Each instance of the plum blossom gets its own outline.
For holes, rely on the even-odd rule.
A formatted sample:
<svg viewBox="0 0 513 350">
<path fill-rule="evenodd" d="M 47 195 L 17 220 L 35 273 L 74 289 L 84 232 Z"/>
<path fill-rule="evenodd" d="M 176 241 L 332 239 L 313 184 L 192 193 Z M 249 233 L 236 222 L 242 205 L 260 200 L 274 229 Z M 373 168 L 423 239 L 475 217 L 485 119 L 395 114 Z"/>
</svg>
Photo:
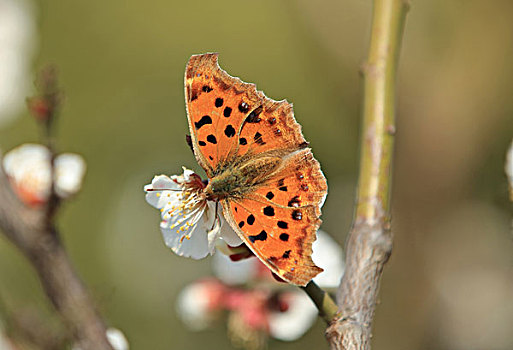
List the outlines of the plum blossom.
<svg viewBox="0 0 513 350">
<path fill-rule="evenodd" d="M 50 195 L 52 178 L 51 161 L 51 152 L 45 147 L 38 144 L 24 144 L 13 149 L 6 154 L 3 159 L 3 168 L 11 183 L 15 191 L 23 202 L 28 205 L 35 206 L 45 203 Z M 54 186 L 57 197 L 66 198 L 78 192 L 81 187 L 86 168 L 85 161 L 77 154 L 66 153 L 57 156 L 54 161 L 55 171 L 55 177 Z"/>
<path fill-rule="evenodd" d="M 230 337 L 235 343 L 245 347 L 260 348 L 265 347 L 263 342 L 268 336 L 284 341 L 292 341 L 299 338 L 310 329 L 317 318 L 318 311 L 306 294 L 296 289 L 276 288 L 268 269 L 257 258 L 234 261 L 233 257 L 244 253 L 243 247 L 232 248 L 220 244 L 220 250 L 226 254 L 214 254 L 212 266 L 215 278 L 199 280 L 183 289 L 177 300 L 177 313 L 184 323 L 193 330 L 203 330 L 221 317 L 223 311 L 228 313 L 228 326 Z M 316 240 L 313 245 L 313 259 L 324 271 L 314 279 L 320 286 L 330 288 L 338 285 L 344 271 L 344 265 L 342 248 L 325 232 L 318 231 Z"/>
<path fill-rule="evenodd" d="M 298 290 L 279 290 L 275 291 L 264 287 L 246 288 L 226 284 L 215 278 L 198 280 L 189 285 L 181 291 L 177 299 L 177 313 L 186 326 L 195 331 L 203 330 L 212 325 L 214 321 L 219 320 L 224 313 L 228 312 L 228 326 L 231 337 L 236 339 L 236 343 L 246 342 L 248 333 L 254 341 L 261 343 L 262 338 L 271 337 L 285 341 L 292 341 L 298 339 L 310 328 L 317 318 L 318 311 L 306 294 Z"/>
<path fill-rule="evenodd" d="M 271 310 L 268 318 L 270 335 L 274 338 L 286 341 L 293 341 L 298 339 L 306 333 L 317 319 L 318 311 L 306 294 L 300 291 L 295 290 L 282 293 L 280 296 L 281 302 L 286 308 Z"/>
<path fill-rule="evenodd" d="M 204 330 L 214 322 L 222 309 L 222 301 L 226 293 L 227 287 L 220 281 L 211 277 L 211 279 L 203 279 L 187 286 L 179 293 L 177 300 L 177 313 L 186 326 L 195 331 Z"/>
<path fill-rule="evenodd" d="M 222 217 L 221 210 L 216 210 L 216 203 L 205 198 L 202 191 L 205 186 L 200 177 L 191 170 L 184 168 L 183 175 L 174 175 L 170 177 L 163 175 L 155 176 L 151 184 L 145 186 L 146 200 L 149 204 L 161 211 L 161 220 L 160 227 L 166 245 L 179 256 L 190 257 L 194 259 L 200 259 L 214 253 L 217 239 L 221 239 L 229 245 L 234 247 L 243 243 Z"/>
</svg>

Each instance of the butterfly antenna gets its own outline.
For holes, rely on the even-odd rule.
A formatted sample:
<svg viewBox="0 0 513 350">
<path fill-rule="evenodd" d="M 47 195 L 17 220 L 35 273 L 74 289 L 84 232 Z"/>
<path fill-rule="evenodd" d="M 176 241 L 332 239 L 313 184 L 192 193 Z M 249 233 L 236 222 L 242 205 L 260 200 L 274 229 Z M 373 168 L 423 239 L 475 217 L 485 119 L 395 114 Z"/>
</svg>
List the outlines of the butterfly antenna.
<svg viewBox="0 0 513 350">
<path fill-rule="evenodd" d="M 164 191 L 172 191 L 181 192 L 184 190 L 178 189 L 167 189 L 163 188 L 165 189 L 146 189 L 145 191 L 149 192 L 153 192 L 153 191 L 157 192 Z"/>
</svg>

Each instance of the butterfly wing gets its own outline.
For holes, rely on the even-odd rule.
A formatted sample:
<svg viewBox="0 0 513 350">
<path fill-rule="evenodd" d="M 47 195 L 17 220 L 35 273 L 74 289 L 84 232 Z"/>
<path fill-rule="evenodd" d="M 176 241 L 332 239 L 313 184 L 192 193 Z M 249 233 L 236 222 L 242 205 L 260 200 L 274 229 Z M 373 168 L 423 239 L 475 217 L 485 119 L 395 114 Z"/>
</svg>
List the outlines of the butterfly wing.
<svg viewBox="0 0 513 350">
<path fill-rule="evenodd" d="M 319 218 L 327 190 L 326 181 L 320 169 L 319 163 L 314 159 L 310 149 L 303 149 L 288 156 L 281 169 L 265 183 L 257 188 L 254 192 L 243 199 L 230 199 L 223 202 L 223 212 L 226 219 L 252 251 L 275 273 L 291 283 L 298 285 L 304 285 L 323 270 L 314 264 L 311 258 L 312 250 L 312 244 L 316 237 L 316 232 L 321 222 Z"/>
<path fill-rule="evenodd" d="M 194 152 L 199 163 L 203 167 L 210 179 L 216 170 L 234 162 L 239 157 L 246 155 L 254 155 L 271 150 L 282 149 L 293 151 L 307 144 L 302 135 L 300 125 L 295 122 L 292 111 L 292 105 L 285 101 L 275 101 L 268 98 L 261 92 L 257 91 L 255 85 L 242 82 L 240 79 L 231 76 L 219 67 L 217 53 L 191 56 L 187 66 L 185 77 L 185 93 L 189 125 Z"/>
</svg>

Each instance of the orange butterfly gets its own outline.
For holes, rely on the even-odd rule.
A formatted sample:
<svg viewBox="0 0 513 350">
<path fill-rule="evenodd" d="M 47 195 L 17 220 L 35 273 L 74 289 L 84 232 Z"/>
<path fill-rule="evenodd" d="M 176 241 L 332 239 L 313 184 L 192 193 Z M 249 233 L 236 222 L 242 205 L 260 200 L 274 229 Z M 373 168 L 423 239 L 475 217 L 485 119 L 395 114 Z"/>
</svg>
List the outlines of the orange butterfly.
<svg viewBox="0 0 513 350">
<path fill-rule="evenodd" d="M 225 219 L 242 240 L 265 265 L 286 281 L 298 285 L 305 285 L 322 270 L 311 260 L 312 248 L 320 222 L 321 207 L 327 194 L 327 182 L 302 133 L 300 125 L 294 119 L 292 105 L 285 101 L 273 101 L 257 90 L 254 84 L 248 84 L 229 75 L 219 67 L 217 53 L 192 56 L 188 63 L 185 76 L 185 89 L 188 118 L 193 148 L 197 161 L 204 169 L 210 181 L 202 191 L 207 200 L 218 202 L 222 207 Z"/>
</svg>

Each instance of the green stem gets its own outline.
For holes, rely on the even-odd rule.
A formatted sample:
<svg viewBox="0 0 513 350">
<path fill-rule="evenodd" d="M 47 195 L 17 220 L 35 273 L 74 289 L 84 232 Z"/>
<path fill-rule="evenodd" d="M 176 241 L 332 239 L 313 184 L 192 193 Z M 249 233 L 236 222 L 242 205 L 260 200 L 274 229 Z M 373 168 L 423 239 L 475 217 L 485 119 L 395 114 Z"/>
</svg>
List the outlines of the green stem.
<svg viewBox="0 0 513 350">
<path fill-rule="evenodd" d="M 393 147 L 393 137 L 395 133 L 395 93 L 396 73 L 401 42 L 408 5 L 404 0 L 375 0 L 374 5 L 371 39 L 367 62 L 363 66 L 364 83 L 363 124 L 361 139 L 361 146 L 360 169 L 356 215 L 356 220 L 362 219 L 374 221 L 381 218 L 385 215 L 388 221 L 390 205 L 390 190 Z"/>
<path fill-rule="evenodd" d="M 392 234 L 390 230 L 390 194 L 393 152 L 393 142 L 395 131 L 395 91 L 397 66 L 406 15 L 410 4 L 405 0 L 375 0 L 374 4 L 370 44 L 368 58 L 362 69 L 364 78 L 364 92 L 360 163 L 357 201 L 354 221 L 346 246 L 346 269 L 337 293 L 339 312 L 327 331 L 327 336 L 332 349 L 370 349 L 371 329 L 383 267 L 391 254 L 392 246 Z"/>
<path fill-rule="evenodd" d="M 329 324 L 334 318 L 338 310 L 336 304 L 333 300 L 328 293 L 323 290 L 312 280 L 304 287 L 299 287 L 307 293 L 318 309 L 321 317 Z"/>
</svg>

